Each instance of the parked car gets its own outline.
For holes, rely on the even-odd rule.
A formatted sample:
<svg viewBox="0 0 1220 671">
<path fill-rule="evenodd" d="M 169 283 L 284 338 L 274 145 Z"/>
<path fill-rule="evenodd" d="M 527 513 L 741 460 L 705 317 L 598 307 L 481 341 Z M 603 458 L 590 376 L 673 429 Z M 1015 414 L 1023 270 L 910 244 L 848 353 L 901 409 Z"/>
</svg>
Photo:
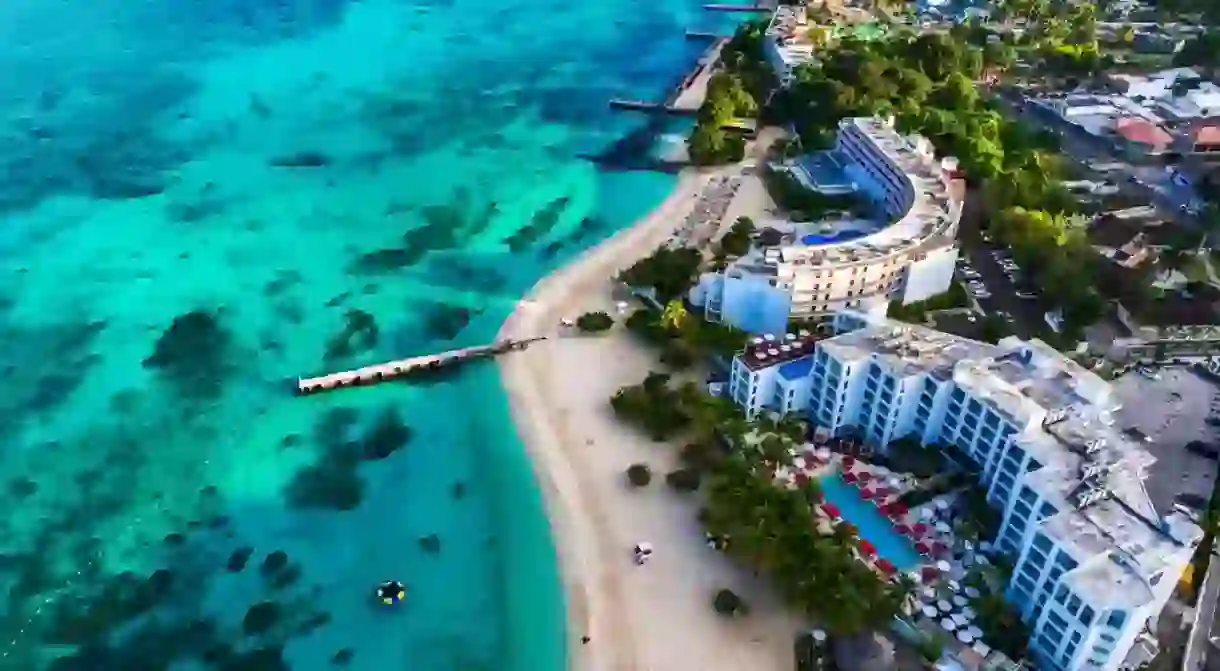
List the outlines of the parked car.
<svg viewBox="0 0 1220 671">
<path fill-rule="evenodd" d="M 971 280 L 977 280 L 981 277 L 978 272 L 968 267 L 962 269 L 961 274 L 964 278 Z"/>
</svg>

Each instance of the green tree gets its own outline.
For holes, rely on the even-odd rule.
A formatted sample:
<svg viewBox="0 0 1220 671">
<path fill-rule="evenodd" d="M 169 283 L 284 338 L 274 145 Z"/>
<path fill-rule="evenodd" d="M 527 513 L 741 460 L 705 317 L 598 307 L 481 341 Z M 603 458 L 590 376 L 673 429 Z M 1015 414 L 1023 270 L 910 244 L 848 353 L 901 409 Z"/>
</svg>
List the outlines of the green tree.
<svg viewBox="0 0 1220 671">
<path fill-rule="evenodd" d="M 681 329 L 690 316 L 682 301 L 677 299 L 673 299 L 666 303 L 661 319 L 662 323 L 671 329 L 676 331 Z"/>
<path fill-rule="evenodd" d="M 614 319 L 607 313 L 603 311 L 584 313 L 576 321 L 576 325 L 581 331 L 588 332 L 603 332 L 608 330 L 614 326 Z"/>
</svg>

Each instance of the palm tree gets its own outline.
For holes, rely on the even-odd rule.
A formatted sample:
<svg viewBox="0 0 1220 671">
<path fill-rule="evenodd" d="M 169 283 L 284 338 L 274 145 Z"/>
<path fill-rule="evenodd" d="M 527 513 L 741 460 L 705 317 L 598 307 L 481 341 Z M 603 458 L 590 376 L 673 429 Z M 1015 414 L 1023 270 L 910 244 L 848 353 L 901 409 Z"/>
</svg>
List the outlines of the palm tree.
<svg viewBox="0 0 1220 671">
<path fill-rule="evenodd" d="M 674 330 L 680 330 L 685 321 L 690 316 L 681 300 L 676 299 L 668 302 L 665 307 L 661 316 L 662 323 Z"/>
</svg>

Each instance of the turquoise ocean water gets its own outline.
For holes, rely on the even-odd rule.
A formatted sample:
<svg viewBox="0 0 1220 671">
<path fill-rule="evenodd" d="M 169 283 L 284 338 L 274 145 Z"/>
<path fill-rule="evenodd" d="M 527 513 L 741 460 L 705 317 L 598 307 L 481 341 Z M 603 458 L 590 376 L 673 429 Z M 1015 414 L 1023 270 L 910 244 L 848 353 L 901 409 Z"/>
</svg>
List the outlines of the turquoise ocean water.
<svg viewBox="0 0 1220 671">
<path fill-rule="evenodd" d="M 664 197 L 674 177 L 640 169 L 676 127 L 648 128 L 641 117 L 610 112 L 608 97 L 660 97 L 702 49 L 683 37 L 685 29 L 729 31 L 738 17 L 704 13 L 696 0 L 591 0 L 587 2 L 434 0 L 12 0 L 0 5 L 0 135 L 0 425 L 0 670 L 320 669 L 549 671 L 564 666 L 563 599 L 541 503 L 492 366 L 473 367 L 443 379 L 294 399 L 288 379 L 489 340 L 523 291 L 546 272 L 633 221 Z M 372 589 L 388 578 L 407 584 L 407 599 L 394 609 L 373 606 Z"/>
</svg>

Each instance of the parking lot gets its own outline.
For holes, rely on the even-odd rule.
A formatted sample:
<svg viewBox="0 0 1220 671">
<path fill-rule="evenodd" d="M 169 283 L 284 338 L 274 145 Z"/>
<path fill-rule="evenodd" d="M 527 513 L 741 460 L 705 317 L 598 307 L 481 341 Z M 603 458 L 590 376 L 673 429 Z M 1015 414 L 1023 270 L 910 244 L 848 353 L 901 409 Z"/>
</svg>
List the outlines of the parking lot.
<svg viewBox="0 0 1220 671">
<path fill-rule="evenodd" d="M 955 277 L 988 315 L 995 315 L 1004 321 L 1013 333 L 1024 338 L 1033 337 L 1047 328 L 1044 316 L 1046 309 L 1036 290 L 1022 285 L 1022 273 L 1013 263 L 1001 246 L 993 245 L 981 237 L 974 240 L 964 238 Z"/>
</svg>

